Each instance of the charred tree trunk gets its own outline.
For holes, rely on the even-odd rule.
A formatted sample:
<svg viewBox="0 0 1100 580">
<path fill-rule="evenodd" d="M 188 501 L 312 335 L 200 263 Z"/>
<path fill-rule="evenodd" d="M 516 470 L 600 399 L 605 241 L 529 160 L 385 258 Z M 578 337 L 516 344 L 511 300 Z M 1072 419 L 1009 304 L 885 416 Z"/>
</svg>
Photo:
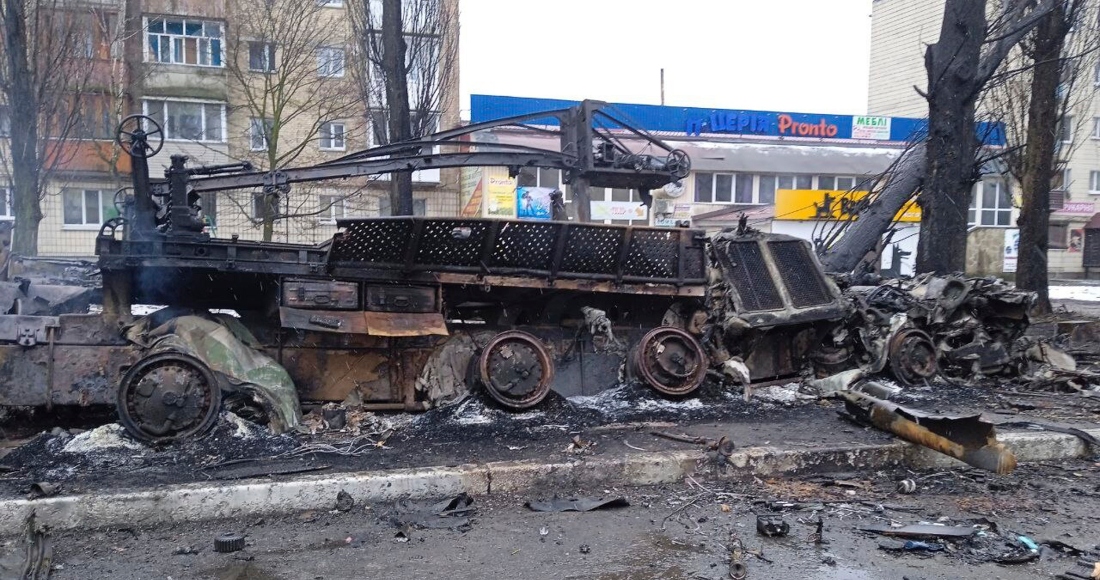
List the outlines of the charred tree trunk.
<svg viewBox="0 0 1100 580">
<path fill-rule="evenodd" d="M 410 111 L 406 56 L 407 47 L 403 32 L 403 24 L 401 10 L 402 0 L 383 0 L 382 33 L 383 64 L 388 112 L 388 129 L 391 143 L 408 140 L 412 137 L 412 127 Z M 411 172 L 396 172 L 391 175 L 390 201 L 393 215 L 413 215 L 412 182 Z"/>
<path fill-rule="evenodd" d="M 896 165 L 883 188 L 866 209 L 860 212 L 859 219 L 849 224 L 841 238 L 830 247 L 825 249 L 820 256 L 823 265 L 827 272 L 844 273 L 852 272 L 868 252 L 877 246 L 880 239 L 889 228 L 895 216 L 920 188 L 926 165 L 926 147 L 921 143 L 906 151 Z"/>
<path fill-rule="evenodd" d="M 975 165 L 978 142 L 974 127 L 976 102 L 984 81 L 980 76 L 981 53 L 986 31 L 986 0 L 947 0 L 939 40 L 926 49 L 925 65 L 928 76 L 929 127 L 927 141 L 927 168 L 923 191 L 917 199 L 922 211 L 921 231 L 916 262 L 916 271 L 945 274 L 965 270 L 968 214 L 972 188 L 978 177 Z"/>
<path fill-rule="evenodd" d="M 1020 231 L 1020 252 L 1016 277 L 1017 287 L 1033 291 L 1039 296 L 1034 311 L 1041 315 L 1051 311 L 1048 292 L 1049 193 L 1055 168 L 1057 138 L 1055 133 L 1059 124 L 1059 110 L 1058 87 L 1061 80 L 1062 52 L 1067 32 L 1064 3 L 1060 2 L 1037 26 L 1034 37 L 1033 55 L 1034 67 L 1032 73 L 1026 140 L 1021 179 L 1022 203 L 1018 224 Z"/>
<path fill-rule="evenodd" d="M 12 252 L 24 256 L 33 256 L 38 254 L 38 234 L 39 224 L 43 217 L 39 195 L 40 189 L 39 111 L 32 70 L 28 58 L 25 4 L 23 0 L 4 0 L 3 25 L 5 63 L 6 90 L 12 121 L 10 134 L 12 197 L 15 222 Z"/>
</svg>

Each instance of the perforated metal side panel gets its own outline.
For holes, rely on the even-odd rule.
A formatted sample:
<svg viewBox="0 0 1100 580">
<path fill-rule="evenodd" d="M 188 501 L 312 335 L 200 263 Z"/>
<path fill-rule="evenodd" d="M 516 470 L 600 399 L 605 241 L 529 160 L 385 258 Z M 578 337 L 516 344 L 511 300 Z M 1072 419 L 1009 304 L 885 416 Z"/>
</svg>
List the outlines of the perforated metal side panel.
<svg viewBox="0 0 1100 580">
<path fill-rule="evenodd" d="M 598 274 L 607 274 L 615 271 L 615 266 L 618 262 L 625 229 L 594 226 L 584 226 L 574 225 L 569 227 L 561 268 L 562 272 Z"/>
<path fill-rule="evenodd" d="M 827 287 L 821 277 L 822 275 L 814 263 L 805 244 L 797 241 L 778 241 L 769 243 L 769 248 L 778 267 L 785 286 L 794 306 L 800 308 L 828 304 L 832 300 Z"/>
<path fill-rule="evenodd" d="M 337 262 L 359 262 L 389 264 L 403 264 L 405 253 L 411 242 L 413 222 L 406 220 L 374 220 L 351 223 L 338 244 L 334 246 L 330 260 Z"/>
<path fill-rule="evenodd" d="M 782 309 L 783 304 L 770 275 L 758 243 L 754 241 L 729 243 L 728 248 L 729 257 L 734 266 L 731 281 L 742 300 L 742 305 L 746 311 Z"/>
<path fill-rule="evenodd" d="M 463 220 L 425 220 L 415 260 L 417 264 L 459 267 L 478 267 L 489 224 L 485 221 Z M 456 230 L 465 230 L 470 229 L 469 236 L 455 235 Z"/>
<path fill-rule="evenodd" d="M 495 245 L 492 250 L 492 264 L 499 267 L 550 271 L 556 236 L 559 227 L 553 224 L 529 222 L 506 222 L 501 226 Z"/>
<path fill-rule="evenodd" d="M 676 278 L 679 266 L 679 231 L 668 231 L 634 230 L 630 243 L 629 254 L 624 265 L 624 275 L 651 278 Z"/>
</svg>

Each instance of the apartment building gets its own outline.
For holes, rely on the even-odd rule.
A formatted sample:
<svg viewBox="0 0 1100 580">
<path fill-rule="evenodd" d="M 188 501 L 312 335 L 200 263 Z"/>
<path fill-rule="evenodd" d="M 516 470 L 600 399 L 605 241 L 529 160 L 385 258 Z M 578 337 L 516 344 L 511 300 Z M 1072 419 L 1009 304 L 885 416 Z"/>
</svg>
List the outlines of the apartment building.
<svg viewBox="0 0 1100 580">
<path fill-rule="evenodd" d="M 374 0 L 94 0 L 73 7 L 95 21 L 86 43 L 89 66 L 101 71 L 81 86 L 81 120 L 65 147 L 67 154 L 49 183 L 42 204 L 44 218 L 39 227 L 40 256 L 92 256 L 94 238 L 104 221 L 118 214 L 117 202 L 128 194 L 130 159 L 112 144 L 118 120 L 133 112 L 148 115 L 162 127 L 165 139 L 163 150 L 149 160 L 151 176 L 158 178 L 176 153 L 189 156 L 191 166 L 250 161 L 258 170 L 312 165 L 378 144 L 387 111 L 368 105 L 359 89 L 364 56 L 355 46 L 350 11 L 369 1 L 379 14 L 381 4 Z M 201 204 L 212 236 L 262 240 L 265 213 L 279 216 L 269 227 L 274 241 L 316 243 L 332 237 L 338 217 L 386 215 L 389 211 L 388 176 L 296 185 L 274 205 L 257 190 L 204 195 Z M 423 215 L 454 215 L 458 209 L 457 171 L 430 170 L 414 173 L 414 210 Z M 459 123 L 457 55 L 452 66 L 430 66 L 442 87 L 433 121 L 440 130 Z M 7 215 L 0 216 L 11 221 L 10 196 L 2 189 Z M 457 18 L 448 34 L 457 42 Z M 457 12 L 457 0 L 440 0 Z M 19 119 L 0 119 L 0 130 L 8 123 Z"/>
<path fill-rule="evenodd" d="M 1049 268 L 1052 275 L 1073 277 L 1083 274 L 1082 253 L 1085 226 L 1100 210 L 1097 204 L 1100 198 L 1100 64 L 1094 54 L 1087 56 L 1069 99 L 1073 106 L 1064 124 L 1050 129 L 1060 135 L 1060 152 L 1066 163 L 1064 172 L 1055 178 L 1054 187 L 1050 193 L 1052 214 L 1049 235 Z M 874 115 L 927 115 L 927 104 L 914 88 L 928 86 L 924 63 L 925 46 L 937 41 L 944 11 L 944 0 L 874 0 L 872 6 L 872 27 L 868 113 Z M 1019 188 L 1011 181 L 989 175 L 975 186 L 970 212 L 972 229 L 968 251 L 968 270 L 985 273 L 1007 272 L 1002 256 L 1006 232 L 1010 238 L 1018 217 Z M 1100 11 L 1100 3 L 1091 2 L 1085 26 L 1074 34 L 1097 34 L 1096 22 Z M 979 105 L 987 113 L 992 105 L 987 100 Z M 990 1 L 991 11 L 998 4 Z"/>
</svg>

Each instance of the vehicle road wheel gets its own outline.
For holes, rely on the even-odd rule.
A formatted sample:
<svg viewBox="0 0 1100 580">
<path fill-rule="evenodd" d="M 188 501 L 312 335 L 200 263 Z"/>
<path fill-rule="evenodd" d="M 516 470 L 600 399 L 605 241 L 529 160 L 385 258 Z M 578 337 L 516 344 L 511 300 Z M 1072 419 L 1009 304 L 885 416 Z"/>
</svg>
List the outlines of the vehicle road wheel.
<svg viewBox="0 0 1100 580">
<path fill-rule="evenodd" d="M 203 362 L 189 355 L 173 352 L 162 352 L 146 357 L 133 366 L 122 379 L 117 396 L 117 407 L 121 424 L 136 439 L 151 443 L 164 442 L 202 435 L 211 428 L 221 407 L 222 393 L 214 374 Z"/>
</svg>

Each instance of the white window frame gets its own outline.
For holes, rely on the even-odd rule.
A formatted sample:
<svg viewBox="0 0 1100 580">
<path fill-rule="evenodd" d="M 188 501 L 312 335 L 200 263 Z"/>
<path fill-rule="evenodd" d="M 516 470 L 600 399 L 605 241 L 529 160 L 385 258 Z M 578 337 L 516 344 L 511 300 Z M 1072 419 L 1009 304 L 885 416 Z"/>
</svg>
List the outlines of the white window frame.
<svg viewBox="0 0 1100 580">
<path fill-rule="evenodd" d="M 323 151 L 346 151 L 347 145 L 347 140 L 346 123 L 338 121 L 331 121 L 322 124 L 319 130 L 319 148 Z M 337 133 L 331 130 L 338 125 L 340 128 L 338 135 L 338 146 L 337 143 Z"/>
<path fill-rule="evenodd" d="M 335 225 L 337 219 L 343 218 L 347 216 L 347 205 L 345 196 L 330 194 L 321 194 L 318 198 L 322 213 L 318 216 L 318 222 L 322 224 Z"/>
<path fill-rule="evenodd" d="M 1058 141 L 1068 145 L 1072 144 L 1074 139 L 1074 130 L 1073 121 L 1074 117 L 1071 115 L 1064 115 L 1060 121 L 1058 127 Z"/>
<path fill-rule="evenodd" d="M 1092 133 L 1091 138 L 1094 140 L 1100 140 L 1100 117 L 1094 117 L 1094 124 Z"/>
<path fill-rule="evenodd" d="M 1100 194 L 1100 170 L 1090 170 L 1089 188 L 1088 192 L 1095 195 Z"/>
<path fill-rule="evenodd" d="M 0 204 L 0 221 L 14 221 L 14 216 L 12 195 L 11 188 L 4 186 L 6 187 L 0 187 L 0 193 L 4 198 L 4 202 Z"/>
<path fill-rule="evenodd" d="M 250 117 L 249 122 L 249 140 L 250 150 L 254 152 L 264 152 L 269 150 L 270 146 L 266 133 L 264 130 L 264 125 L 269 124 L 269 120 L 259 117 Z M 262 141 L 261 148 L 256 146 L 258 136 Z M 261 129 L 259 135 L 257 135 L 257 128 Z"/>
<path fill-rule="evenodd" d="M 269 74 L 273 73 L 277 71 L 277 63 L 276 44 L 269 42 L 255 42 L 248 42 L 248 61 L 248 71 Z M 254 68 L 252 65 L 252 52 L 254 47 L 262 47 L 262 68 Z"/>
<path fill-rule="evenodd" d="M 225 143 L 227 131 L 226 124 L 226 102 L 181 98 L 176 98 L 149 96 L 142 99 L 143 115 L 150 116 L 150 102 L 162 103 L 161 119 L 163 124 L 162 130 L 166 141 L 183 142 Z M 167 108 L 169 103 L 182 103 L 220 106 L 220 139 L 206 139 L 207 114 L 205 105 L 200 108 L 201 114 L 200 121 L 202 128 L 203 138 L 198 140 L 169 136 L 167 124 L 168 114 Z"/>
<path fill-rule="evenodd" d="M 145 62 L 212 68 L 225 68 L 225 26 L 223 22 L 215 20 L 192 19 L 170 16 L 153 16 L 144 18 L 144 26 L 145 36 L 143 49 Z M 179 54 L 179 48 L 187 39 L 196 39 L 197 46 L 196 51 L 197 55 L 203 40 L 207 41 L 206 54 L 211 64 L 191 63 L 183 62 L 183 56 Z M 167 33 L 167 21 L 179 21 L 183 24 L 184 34 Z M 198 23 L 202 31 L 200 36 L 188 35 L 186 31 L 188 23 Z M 164 32 L 150 30 L 150 21 L 163 21 Z M 160 48 L 161 43 L 168 41 L 168 60 L 161 60 L 160 57 L 164 50 Z M 217 36 L 207 36 L 207 24 L 218 27 Z M 151 48 L 151 40 L 152 36 L 157 36 L 158 50 L 155 55 Z M 217 45 L 216 59 L 214 49 Z M 220 64 L 212 64 L 216 60 Z"/>
<path fill-rule="evenodd" d="M 10 137 L 12 125 L 11 124 L 11 108 L 7 105 L 0 105 L 0 137 Z"/>
<path fill-rule="evenodd" d="M 102 189 L 90 188 L 66 188 L 61 191 L 62 201 L 62 230 L 99 230 L 103 223 L 107 219 L 104 213 L 104 196 L 106 191 Z M 81 223 L 69 223 L 65 221 L 65 199 L 66 194 L 79 194 L 81 205 Z M 96 192 L 98 201 L 98 222 L 87 223 L 87 194 L 90 192 Z"/>
<path fill-rule="evenodd" d="M 969 209 L 974 211 L 974 221 L 970 221 L 968 216 L 968 226 L 1009 228 L 1014 227 L 1012 220 L 1013 205 L 1011 196 L 1008 197 L 1008 207 L 1001 207 L 1001 192 L 1007 186 L 1002 180 L 981 180 L 976 183 L 972 195 L 972 201 Z M 984 189 L 987 184 L 994 184 L 997 188 L 993 207 L 984 207 Z M 983 224 L 983 215 L 993 212 L 993 224 Z M 1002 224 L 998 223 L 1001 212 L 1007 212 L 1008 216 L 1006 223 Z"/>
<path fill-rule="evenodd" d="M 324 46 L 317 49 L 316 55 L 318 76 L 330 78 L 341 78 L 345 76 L 346 66 L 346 52 L 344 48 L 335 46 Z M 339 63 L 338 71 L 334 63 Z M 338 59 L 334 58 L 336 55 L 340 55 Z"/>
<path fill-rule="evenodd" d="M 343 0 L 317 0 L 317 5 L 325 7 L 343 7 L 344 3 Z"/>
<path fill-rule="evenodd" d="M 693 187 L 692 202 L 720 205 L 773 205 L 775 192 L 780 189 L 780 178 L 785 176 L 774 174 L 765 174 L 726 172 L 701 171 L 692 173 L 691 182 Z M 698 201 L 698 181 L 696 177 L 700 174 L 711 174 L 711 189 L 709 197 L 710 201 Z M 730 201 L 717 201 L 715 196 L 718 176 L 730 177 Z M 773 177 L 775 186 L 772 192 L 773 200 L 769 202 L 761 201 L 761 177 Z M 743 178 L 750 179 L 750 201 L 738 201 L 738 182 Z"/>
<path fill-rule="evenodd" d="M 387 109 L 369 108 L 367 112 L 367 142 L 368 148 L 376 147 L 381 145 L 376 137 L 376 121 L 383 120 L 388 124 L 388 114 Z M 431 168 L 423 169 L 412 172 L 412 181 L 420 183 L 439 183 L 441 179 L 440 168 Z M 438 132 L 442 118 L 440 112 L 432 110 L 431 114 L 433 123 L 427 134 Z M 377 180 L 390 180 L 390 173 L 377 174 Z M 439 146 L 432 148 L 432 152 L 438 154 L 440 150 Z M 388 125 L 385 130 L 388 134 Z"/>
</svg>

